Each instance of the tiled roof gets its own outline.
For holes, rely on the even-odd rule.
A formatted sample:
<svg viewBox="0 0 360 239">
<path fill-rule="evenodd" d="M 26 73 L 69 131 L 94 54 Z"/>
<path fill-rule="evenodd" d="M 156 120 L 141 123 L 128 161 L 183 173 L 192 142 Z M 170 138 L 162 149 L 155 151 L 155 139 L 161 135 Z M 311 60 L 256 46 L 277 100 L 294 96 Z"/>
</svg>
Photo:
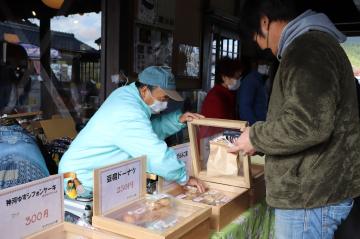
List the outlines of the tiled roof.
<svg viewBox="0 0 360 239">
<path fill-rule="evenodd" d="M 16 34 L 19 38 L 22 43 L 27 43 L 35 45 L 40 46 L 39 26 L 29 23 L 22 23 L 6 21 L 4 22 L 0 22 L 0 40 L 3 40 L 4 33 L 9 33 Z M 85 43 L 75 38 L 74 34 L 70 33 L 61 32 L 55 31 L 51 31 L 51 47 L 60 51 L 86 52 L 91 51 L 97 51 Z"/>
</svg>

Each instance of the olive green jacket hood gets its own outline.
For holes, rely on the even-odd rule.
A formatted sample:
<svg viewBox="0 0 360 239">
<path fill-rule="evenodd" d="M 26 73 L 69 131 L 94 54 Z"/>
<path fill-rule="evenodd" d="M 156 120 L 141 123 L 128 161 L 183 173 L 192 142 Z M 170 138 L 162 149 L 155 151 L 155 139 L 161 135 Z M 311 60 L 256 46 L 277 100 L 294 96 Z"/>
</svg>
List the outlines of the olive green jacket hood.
<svg viewBox="0 0 360 239">
<path fill-rule="evenodd" d="M 285 50 L 275 77 L 266 122 L 255 123 L 250 129 L 250 140 L 256 150 L 266 154 L 265 166 L 266 192 L 267 201 L 270 206 L 278 208 L 313 208 L 339 202 L 347 198 L 360 195 L 360 142 L 359 138 L 360 126 L 354 79 L 351 65 L 344 51 L 334 37 L 327 33 L 316 31 L 309 31 L 296 38 Z"/>
</svg>

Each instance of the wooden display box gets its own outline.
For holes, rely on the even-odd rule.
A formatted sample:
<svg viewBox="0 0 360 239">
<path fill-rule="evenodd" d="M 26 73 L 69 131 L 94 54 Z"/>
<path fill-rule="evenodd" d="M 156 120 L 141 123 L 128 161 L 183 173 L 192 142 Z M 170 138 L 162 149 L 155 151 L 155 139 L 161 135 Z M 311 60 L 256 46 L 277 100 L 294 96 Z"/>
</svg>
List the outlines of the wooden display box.
<svg viewBox="0 0 360 239">
<path fill-rule="evenodd" d="M 264 163 L 257 163 L 252 163 L 250 167 L 251 169 L 251 174 L 252 178 L 251 178 L 250 199 L 250 206 L 252 206 L 260 202 L 265 198 L 266 194 L 265 182 L 264 173 Z M 265 156 L 261 156 L 257 155 L 255 156 L 251 156 L 251 162 L 252 162 L 257 158 L 262 158 L 261 162 L 262 161 L 264 162 L 264 160 Z"/>
<path fill-rule="evenodd" d="M 242 174 L 235 176 L 223 176 L 211 177 L 207 176 L 207 172 L 200 162 L 199 141 L 198 135 L 199 131 L 196 127 L 200 127 L 204 126 L 225 129 L 239 130 L 242 132 L 247 126 L 247 122 L 242 121 L 215 119 L 205 118 L 207 119 L 198 119 L 188 123 L 188 126 L 191 148 L 190 150 L 193 164 L 193 172 L 196 178 L 200 179 L 205 183 L 209 190 L 217 190 L 229 197 L 230 201 L 222 205 L 212 206 L 211 228 L 219 231 L 251 206 L 263 199 L 265 195 L 264 170 L 263 165 L 252 165 L 251 162 L 250 157 L 238 155 L 240 156 L 242 164 Z M 184 193 L 184 187 L 176 186 L 163 192 L 176 196 Z"/>
<path fill-rule="evenodd" d="M 153 210 L 159 210 L 156 217 L 148 216 L 153 212 L 149 211 L 140 215 L 146 219 L 146 223 L 151 224 L 154 217 L 154 222 L 168 219 L 163 219 L 163 216 L 168 217 L 174 216 L 178 221 L 162 230 L 156 230 L 156 229 L 125 222 L 125 216 L 131 215 L 140 209 L 146 208 L 145 204 L 150 196 L 146 194 L 146 157 L 141 157 L 132 160 L 100 169 L 95 170 L 94 175 L 94 215 L 92 221 L 94 227 L 100 228 L 121 235 L 131 238 L 164 239 L 173 239 L 180 238 L 184 239 L 201 238 L 209 238 L 211 209 L 209 206 L 196 204 L 190 201 L 181 200 L 175 198 L 171 199 L 172 207 L 176 209 L 170 211 L 174 214 L 170 214 L 166 207 Z M 105 193 L 104 177 L 107 173 L 116 171 L 116 168 L 123 167 L 126 172 L 126 167 L 133 167 L 127 165 L 134 165 L 138 162 L 141 166 L 141 170 L 135 170 L 140 173 L 134 176 L 134 180 L 139 180 L 140 189 L 130 195 L 138 195 L 123 202 L 110 206 L 104 202 L 104 196 L 113 197 L 113 195 Z M 132 184 L 137 186 L 137 183 Z"/>
<path fill-rule="evenodd" d="M 51 201 L 56 204 L 60 204 L 61 206 L 60 210 L 62 214 L 61 219 L 59 219 L 57 223 L 31 235 L 24 238 L 31 239 L 49 239 L 47 238 L 56 239 L 80 239 L 78 238 L 85 239 L 129 239 L 126 237 L 122 236 L 111 233 L 97 229 L 93 229 L 66 222 L 64 222 L 64 215 L 63 217 L 64 209 L 64 204 L 63 189 L 62 191 L 63 186 L 60 187 L 60 196 L 55 199 L 62 202 L 58 203 Z M 60 177 L 61 181 L 60 185 L 62 185 L 63 177 L 56 175 L 55 177 Z M 51 176 L 48 178 L 55 178 Z M 48 200 L 47 198 L 43 200 Z"/>
<path fill-rule="evenodd" d="M 222 205 L 211 206 L 212 210 L 210 224 L 210 228 L 218 231 L 222 229 L 223 227 L 227 225 L 242 213 L 248 209 L 250 205 L 250 193 L 249 189 L 241 188 L 220 184 L 213 183 L 209 182 L 205 182 L 206 187 L 211 190 L 215 190 L 222 193 L 230 199 L 229 202 Z M 184 193 L 183 187 L 177 186 L 167 192 L 175 197 L 176 196 Z M 207 205 L 202 203 L 197 203 L 201 205 Z"/>
<path fill-rule="evenodd" d="M 34 234 L 25 238 L 30 239 L 50 239 L 48 238 L 55 239 L 79 239 L 77 238 L 86 239 L 127 239 L 129 238 L 110 233 L 91 229 L 73 224 L 64 222 L 49 228 L 45 230 Z"/>
</svg>

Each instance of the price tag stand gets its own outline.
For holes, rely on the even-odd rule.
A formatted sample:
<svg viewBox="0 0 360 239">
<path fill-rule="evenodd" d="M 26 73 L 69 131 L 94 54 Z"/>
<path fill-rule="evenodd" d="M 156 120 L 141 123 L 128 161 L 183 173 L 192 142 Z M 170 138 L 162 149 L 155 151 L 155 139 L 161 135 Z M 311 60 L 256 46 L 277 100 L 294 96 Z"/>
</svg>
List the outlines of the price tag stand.
<svg viewBox="0 0 360 239">
<path fill-rule="evenodd" d="M 132 238 L 162 239 L 193 238 L 209 238 L 210 227 L 210 221 L 211 207 L 173 198 L 169 201 L 165 200 L 167 205 L 162 204 L 163 208 L 155 208 L 156 212 L 148 210 L 147 206 L 149 195 L 146 195 L 146 157 L 139 157 L 125 162 L 100 169 L 95 170 L 94 175 L 94 207 L 93 226 L 99 228 Z M 167 209 L 171 204 L 170 208 L 176 210 L 172 216 L 182 215 L 181 219 L 172 222 L 165 225 L 164 220 L 168 220 L 169 217 Z M 163 230 L 158 230 L 160 221 L 164 227 Z M 164 214 L 167 219 L 163 219 Z M 136 222 L 141 220 L 141 224 Z M 159 225 L 151 225 L 154 223 Z"/>
<path fill-rule="evenodd" d="M 63 175 L 55 175 L 49 177 L 3 190 L 0 190 L 1 224 L 0 222 L 1 238 L 14 239 L 22 238 L 41 239 L 49 238 L 56 239 L 71 239 L 76 238 L 101 239 L 123 239 L 127 238 L 113 234 L 83 227 L 77 225 L 64 222 L 64 198 Z"/>
</svg>

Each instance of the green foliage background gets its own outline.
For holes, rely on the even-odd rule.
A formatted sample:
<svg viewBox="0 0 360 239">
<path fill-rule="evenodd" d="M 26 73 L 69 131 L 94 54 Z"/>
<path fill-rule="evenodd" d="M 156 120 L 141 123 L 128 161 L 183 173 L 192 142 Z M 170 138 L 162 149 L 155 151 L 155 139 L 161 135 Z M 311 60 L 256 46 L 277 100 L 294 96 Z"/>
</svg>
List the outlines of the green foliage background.
<svg viewBox="0 0 360 239">
<path fill-rule="evenodd" d="M 342 44 L 342 46 L 347 54 L 352 65 L 354 69 L 360 69 L 360 37 L 355 37 L 357 38 L 351 38 L 346 42 Z"/>
</svg>

